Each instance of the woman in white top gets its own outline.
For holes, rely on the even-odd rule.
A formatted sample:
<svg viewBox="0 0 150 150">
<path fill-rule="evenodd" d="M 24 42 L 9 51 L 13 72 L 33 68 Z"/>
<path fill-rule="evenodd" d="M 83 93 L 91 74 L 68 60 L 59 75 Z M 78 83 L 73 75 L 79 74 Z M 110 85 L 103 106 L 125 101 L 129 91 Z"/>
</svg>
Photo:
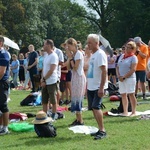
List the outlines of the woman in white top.
<svg viewBox="0 0 150 150">
<path fill-rule="evenodd" d="M 77 49 L 77 41 L 75 39 L 71 38 L 69 38 L 66 43 L 67 44 L 67 48 L 66 52 L 68 56 L 68 69 L 72 69 L 71 89 L 72 92 L 71 97 L 71 111 L 76 113 L 76 120 L 71 124 L 70 124 L 71 126 L 78 125 L 83 125 L 83 121 L 81 112 L 82 106 L 82 102 L 84 98 L 85 90 L 86 80 L 83 68 L 84 64 L 84 58 L 82 52 Z"/>
<path fill-rule="evenodd" d="M 135 116 L 136 114 L 136 110 L 137 100 L 135 96 L 136 78 L 135 72 L 138 61 L 137 57 L 135 55 L 136 48 L 136 44 L 133 42 L 131 41 L 126 44 L 125 54 L 122 54 L 119 59 L 117 66 L 116 71 L 119 81 L 119 91 L 121 95 L 122 98 L 123 108 L 124 111 L 122 115 L 124 116 L 128 116 L 128 100 L 127 96 L 128 94 L 130 99 L 132 110 L 131 116 Z"/>
</svg>

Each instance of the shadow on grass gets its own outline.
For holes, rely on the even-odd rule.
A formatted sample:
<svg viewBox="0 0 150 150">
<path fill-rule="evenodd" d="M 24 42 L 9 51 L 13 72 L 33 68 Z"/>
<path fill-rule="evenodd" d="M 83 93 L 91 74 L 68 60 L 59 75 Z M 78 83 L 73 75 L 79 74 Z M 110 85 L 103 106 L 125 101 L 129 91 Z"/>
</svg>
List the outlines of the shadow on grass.
<svg viewBox="0 0 150 150">
<path fill-rule="evenodd" d="M 29 135 L 29 137 L 26 136 L 26 140 L 24 137 L 20 137 L 22 133 L 17 133 L 15 134 L 14 132 L 13 136 L 18 136 L 17 142 L 13 144 L 12 143 L 8 145 L 2 146 L 1 149 L 3 146 L 3 149 L 12 148 L 17 147 L 15 148 L 20 147 L 21 149 L 22 145 L 24 148 L 24 145 L 28 146 L 28 148 L 36 146 L 39 146 L 50 145 L 52 146 L 57 145 L 61 143 L 65 144 L 66 143 L 78 142 L 79 141 L 79 134 L 75 134 L 71 135 L 70 134 L 64 135 L 60 134 L 58 135 L 54 138 L 41 138 L 37 137 L 36 133 L 35 135 Z M 86 136 L 84 135 L 80 135 L 81 136 L 80 141 L 83 139 L 84 141 L 85 139 L 81 137 Z"/>
</svg>

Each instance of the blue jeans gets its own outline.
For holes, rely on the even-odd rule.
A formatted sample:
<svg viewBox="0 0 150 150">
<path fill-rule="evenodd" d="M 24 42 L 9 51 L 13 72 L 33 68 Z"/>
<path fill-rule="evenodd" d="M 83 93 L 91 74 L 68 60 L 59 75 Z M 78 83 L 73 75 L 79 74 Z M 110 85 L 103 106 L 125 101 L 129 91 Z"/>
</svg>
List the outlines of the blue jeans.
<svg viewBox="0 0 150 150">
<path fill-rule="evenodd" d="M 13 82 L 15 87 L 19 86 L 18 85 L 17 78 L 18 80 L 18 71 L 17 73 L 13 73 Z"/>
</svg>

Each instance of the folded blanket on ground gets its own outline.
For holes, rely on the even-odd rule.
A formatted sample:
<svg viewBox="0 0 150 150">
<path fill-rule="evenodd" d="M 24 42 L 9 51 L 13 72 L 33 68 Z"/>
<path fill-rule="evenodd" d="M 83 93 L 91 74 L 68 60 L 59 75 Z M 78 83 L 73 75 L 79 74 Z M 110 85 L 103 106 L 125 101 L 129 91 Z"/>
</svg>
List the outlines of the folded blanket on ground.
<svg viewBox="0 0 150 150">
<path fill-rule="evenodd" d="M 89 134 L 94 133 L 98 131 L 98 128 L 91 126 L 80 125 L 78 126 L 69 127 L 68 129 L 73 131 L 74 133 L 78 133 Z"/>
</svg>

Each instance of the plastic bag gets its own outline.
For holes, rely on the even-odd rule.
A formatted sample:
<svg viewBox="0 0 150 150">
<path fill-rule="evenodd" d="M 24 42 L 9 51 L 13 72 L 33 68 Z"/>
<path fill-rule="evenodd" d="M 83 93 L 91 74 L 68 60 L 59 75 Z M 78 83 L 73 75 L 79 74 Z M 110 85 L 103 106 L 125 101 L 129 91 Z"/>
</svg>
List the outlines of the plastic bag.
<svg viewBox="0 0 150 150">
<path fill-rule="evenodd" d="M 32 125 L 26 122 L 22 122 L 24 123 L 12 123 L 8 125 L 9 126 L 7 127 L 13 131 L 19 132 L 23 132 L 34 131 L 34 125 Z"/>
</svg>

